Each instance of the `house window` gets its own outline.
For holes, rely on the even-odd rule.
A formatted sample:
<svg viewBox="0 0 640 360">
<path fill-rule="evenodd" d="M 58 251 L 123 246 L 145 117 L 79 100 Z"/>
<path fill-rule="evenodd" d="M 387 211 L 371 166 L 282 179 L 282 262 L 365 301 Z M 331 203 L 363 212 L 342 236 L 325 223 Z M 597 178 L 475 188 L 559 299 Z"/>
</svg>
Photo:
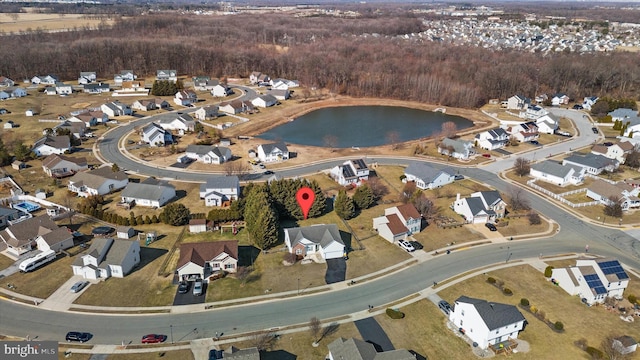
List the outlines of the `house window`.
<svg viewBox="0 0 640 360">
<path fill-rule="evenodd" d="M 228 269 L 232 269 L 234 268 L 234 264 L 225 264 L 225 267 L 223 268 Z"/>
<path fill-rule="evenodd" d="M 464 310 L 461 311 L 461 316 L 464 316 Z"/>
<path fill-rule="evenodd" d="M 496 330 L 495 333 L 498 334 L 499 332 L 499 330 Z"/>
<path fill-rule="evenodd" d="M 463 324 L 463 320 L 460 320 L 460 325 L 462 328 Z"/>
<path fill-rule="evenodd" d="M 298 248 L 298 249 L 295 250 L 295 254 L 297 255 L 301 255 L 302 254 L 302 250 Z"/>
</svg>

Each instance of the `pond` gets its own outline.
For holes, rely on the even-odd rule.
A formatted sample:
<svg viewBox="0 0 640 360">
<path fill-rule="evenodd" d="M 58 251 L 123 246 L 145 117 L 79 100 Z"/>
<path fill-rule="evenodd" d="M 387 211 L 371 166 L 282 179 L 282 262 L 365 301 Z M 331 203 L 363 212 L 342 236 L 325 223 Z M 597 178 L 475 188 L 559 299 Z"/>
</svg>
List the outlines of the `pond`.
<svg viewBox="0 0 640 360">
<path fill-rule="evenodd" d="M 379 146 L 396 142 L 403 142 L 428 137 L 441 131 L 443 122 L 453 122 L 459 131 L 473 126 L 473 122 L 462 117 L 449 115 L 443 113 L 395 106 L 345 106 L 317 109 L 261 134 L 257 137 L 269 140 L 275 140 L 302 145 L 323 146 L 339 148 Z"/>
</svg>

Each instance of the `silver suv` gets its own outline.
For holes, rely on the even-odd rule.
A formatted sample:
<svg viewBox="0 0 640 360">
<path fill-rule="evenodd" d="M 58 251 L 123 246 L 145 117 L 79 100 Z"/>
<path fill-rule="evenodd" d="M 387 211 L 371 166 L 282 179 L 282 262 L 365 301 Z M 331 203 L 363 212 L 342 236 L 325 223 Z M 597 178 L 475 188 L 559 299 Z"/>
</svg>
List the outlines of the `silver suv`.
<svg viewBox="0 0 640 360">
<path fill-rule="evenodd" d="M 193 295 L 195 296 L 199 296 L 203 294 L 203 284 L 201 280 L 196 280 L 198 281 L 195 281 L 193 289 Z"/>
</svg>

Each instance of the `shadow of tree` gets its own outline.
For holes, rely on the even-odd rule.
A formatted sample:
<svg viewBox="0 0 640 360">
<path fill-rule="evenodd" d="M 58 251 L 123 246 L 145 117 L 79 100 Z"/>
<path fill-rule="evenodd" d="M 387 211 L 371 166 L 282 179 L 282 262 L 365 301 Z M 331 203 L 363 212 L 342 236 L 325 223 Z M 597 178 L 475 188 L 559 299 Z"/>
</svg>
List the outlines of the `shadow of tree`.
<svg viewBox="0 0 640 360">
<path fill-rule="evenodd" d="M 322 329 L 321 338 L 319 339 L 322 339 L 333 334 L 335 334 L 338 330 L 340 326 L 339 323 L 335 322 L 333 322 Z"/>
</svg>

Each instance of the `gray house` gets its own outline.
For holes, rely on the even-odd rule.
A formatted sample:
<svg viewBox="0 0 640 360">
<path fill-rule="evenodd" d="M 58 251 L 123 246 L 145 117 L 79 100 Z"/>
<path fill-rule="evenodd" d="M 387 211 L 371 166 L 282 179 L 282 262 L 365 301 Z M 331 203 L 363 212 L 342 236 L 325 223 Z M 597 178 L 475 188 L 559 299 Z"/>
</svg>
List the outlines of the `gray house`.
<svg viewBox="0 0 640 360">
<path fill-rule="evenodd" d="M 403 349 L 399 349 L 382 352 L 378 352 L 373 344 L 365 341 L 353 338 L 347 339 L 340 337 L 329 344 L 328 347 L 329 352 L 328 359 L 333 360 L 389 360 L 415 360 L 417 357 L 407 350 Z"/>
<path fill-rule="evenodd" d="M 438 188 L 451 183 L 455 181 L 455 172 L 450 169 L 445 169 L 439 170 L 428 164 L 420 162 L 413 162 L 406 168 L 404 173 L 406 177 L 403 181 L 406 182 L 414 181 L 419 189 L 431 189 Z"/>
<path fill-rule="evenodd" d="M 153 178 L 147 178 L 146 180 L 140 183 L 129 183 L 121 193 L 122 202 L 130 203 L 135 202 L 136 205 L 157 208 L 162 207 L 176 196 L 175 188 L 167 182 L 157 180 Z"/>
<path fill-rule="evenodd" d="M 457 159 L 466 160 L 471 156 L 476 154 L 474 147 L 472 142 L 452 139 L 448 138 L 444 138 L 438 146 L 438 152 L 444 155 L 448 155 Z"/>
<path fill-rule="evenodd" d="M 581 155 L 574 153 L 574 154 L 564 159 L 562 165 L 573 165 L 585 168 L 586 172 L 592 174 L 597 175 L 605 171 L 611 172 L 615 170 L 619 167 L 619 163 L 616 159 L 611 159 L 601 155 L 590 153 L 585 155 Z"/>
</svg>

